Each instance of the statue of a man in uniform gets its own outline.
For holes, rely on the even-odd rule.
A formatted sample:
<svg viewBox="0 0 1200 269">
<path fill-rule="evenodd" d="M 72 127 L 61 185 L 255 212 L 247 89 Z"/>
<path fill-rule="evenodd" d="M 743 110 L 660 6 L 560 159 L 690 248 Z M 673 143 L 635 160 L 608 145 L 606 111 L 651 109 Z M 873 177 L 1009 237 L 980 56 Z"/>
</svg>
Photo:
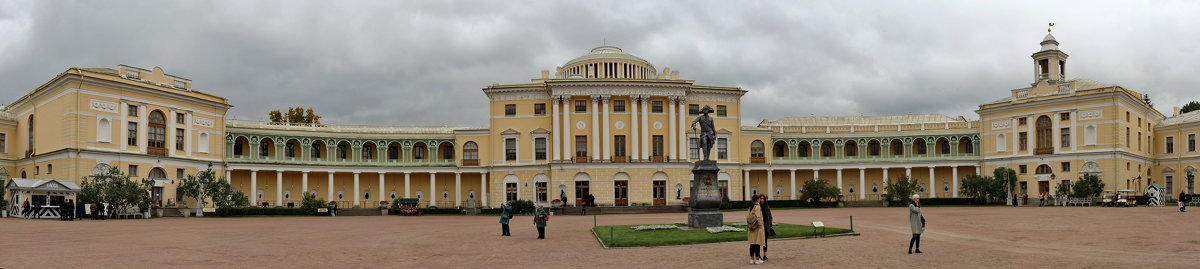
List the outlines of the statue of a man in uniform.
<svg viewBox="0 0 1200 269">
<path fill-rule="evenodd" d="M 699 134 L 699 146 L 702 152 L 703 158 L 705 161 L 710 160 L 710 152 L 715 142 L 716 136 L 713 120 L 709 113 L 714 112 L 712 108 L 706 105 L 698 112 L 702 113 L 691 124 L 692 131 L 697 131 L 696 126 L 698 124 L 700 125 Z"/>
</svg>

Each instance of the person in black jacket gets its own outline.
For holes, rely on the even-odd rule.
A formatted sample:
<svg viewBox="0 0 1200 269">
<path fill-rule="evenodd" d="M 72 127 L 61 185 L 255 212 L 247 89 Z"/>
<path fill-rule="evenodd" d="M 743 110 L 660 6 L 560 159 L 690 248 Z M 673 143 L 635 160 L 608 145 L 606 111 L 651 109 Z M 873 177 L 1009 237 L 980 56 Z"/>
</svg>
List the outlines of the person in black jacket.
<svg viewBox="0 0 1200 269">
<path fill-rule="evenodd" d="M 764 262 L 768 260 L 767 254 L 769 237 L 775 236 L 777 234 L 773 229 L 773 218 L 769 204 L 767 201 L 768 196 L 764 194 L 759 194 L 760 201 L 760 205 L 763 217 L 763 224 L 765 238 L 761 247 L 761 258 Z"/>
<path fill-rule="evenodd" d="M 1178 202 L 1179 200 L 1179 211 L 1182 212 L 1186 212 L 1186 208 L 1188 200 L 1187 201 L 1188 197 L 1185 193 L 1185 192 L 1181 191 L 1179 195 Z"/>
</svg>

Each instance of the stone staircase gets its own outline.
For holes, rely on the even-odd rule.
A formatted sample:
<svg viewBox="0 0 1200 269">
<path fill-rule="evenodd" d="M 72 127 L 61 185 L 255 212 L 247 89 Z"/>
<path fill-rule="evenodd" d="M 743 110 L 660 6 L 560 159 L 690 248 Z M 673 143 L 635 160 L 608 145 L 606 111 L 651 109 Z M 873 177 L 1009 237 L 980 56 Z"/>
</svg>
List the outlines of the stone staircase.
<svg viewBox="0 0 1200 269">
<path fill-rule="evenodd" d="M 178 217 L 180 218 L 185 217 L 180 211 L 179 209 L 171 208 L 166 208 L 162 210 L 162 215 L 159 217 L 165 217 L 163 218 L 172 217 Z"/>
<path fill-rule="evenodd" d="M 343 208 L 337 210 L 337 216 L 381 216 L 381 210 L 377 208 Z"/>
<path fill-rule="evenodd" d="M 677 205 L 673 206 L 613 206 L 587 207 L 587 215 L 628 214 L 639 214 L 662 213 L 684 213 L 688 212 L 688 206 Z M 555 215 L 580 215 L 582 211 L 582 207 L 564 207 L 562 208 L 554 209 Z"/>
</svg>

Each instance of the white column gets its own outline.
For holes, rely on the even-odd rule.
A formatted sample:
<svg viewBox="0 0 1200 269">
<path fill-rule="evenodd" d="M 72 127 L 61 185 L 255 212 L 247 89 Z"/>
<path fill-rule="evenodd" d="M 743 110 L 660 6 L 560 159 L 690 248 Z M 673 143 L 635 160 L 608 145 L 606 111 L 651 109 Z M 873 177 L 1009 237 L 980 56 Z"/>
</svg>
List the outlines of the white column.
<svg viewBox="0 0 1200 269">
<path fill-rule="evenodd" d="M 976 175 L 982 175 L 981 170 L 981 166 L 976 165 L 975 167 L 974 165 L 975 169 Z"/>
<path fill-rule="evenodd" d="M 1077 132 L 1076 127 L 1076 123 L 1078 116 L 1077 110 L 1070 110 L 1070 122 L 1071 144 L 1071 150 L 1076 152 L 1080 139 L 1077 139 L 1081 137 L 1079 132 Z"/>
<path fill-rule="evenodd" d="M 641 156 L 640 154 L 639 127 L 639 96 L 630 96 L 632 108 L 630 115 L 631 124 L 629 125 L 631 131 L 629 137 L 631 141 L 629 151 L 631 157 L 631 161 L 636 160 L 640 160 Z"/>
<path fill-rule="evenodd" d="M 460 206 L 462 205 L 461 184 L 461 172 L 455 172 L 455 206 Z"/>
<path fill-rule="evenodd" d="M 677 156 L 681 159 L 687 160 L 688 156 L 689 144 L 687 133 L 688 127 L 686 106 L 684 97 L 677 97 L 678 105 L 678 134 L 678 144 L 679 144 Z"/>
<path fill-rule="evenodd" d="M 953 198 L 957 198 L 959 197 L 958 190 L 959 189 L 958 185 L 959 179 L 958 177 L 957 166 L 951 166 L 952 170 L 952 196 Z"/>
<path fill-rule="evenodd" d="M 194 122 L 193 117 L 193 111 L 188 111 L 185 116 L 185 122 L 186 124 L 184 137 L 185 141 L 185 145 L 184 145 L 186 156 L 191 157 L 193 152 L 197 150 L 192 147 L 192 142 L 194 136 L 192 134 L 193 129 L 192 124 Z"/>
<path fill-rule="evenodd" d="M 773 174 L 773 170 L 768 168 L 767 173 L 767 189 L 765 194 L 771 199 L 768 200 L 774 200 L 774 193 Z"/>
<path fill-rule="evenodd" d="M 744 183 L 743 185 L 744 189 L 743 200 L 749 201 L 750 199 L 751 194 L 752 196 L 750 189 L 750 170 L 743 169 L 744 173 L 743 179 Z"/>
<path fill-rule="evenodd" d="M 642 99 L 643 106 L 643 110 L 641 114 L 640 128 L 641 132 L 641 139 L 644 143 L 641 143 L 641 149 L 643 158 L 651 156 L 650 148 L 651 142 L 649 135 L 649 131 L 648 116 L 651 111 L 649 104 L 649 96 L 643 96 Z"/>
<path fill-rule="evenodd" d="M 1035 138 L 1036 136 L 1034 127 L 1036 124 L 1035 119 L 1033 115 L 1029 115 L 1027 118 L 1027 136 L 1026 138 L 1027 148 L 1032 155 L 1036 146 L 1035 142 L 1036 142 Z"/>
<path fill-rule="evenodd" d="M 819 169 L 813 169 L 813 181 L 817 181 L 815 180 L 819 179 Z"/>
<path fill-rule="evenodd" d="M 353 196 L 354 194 L 354 198 L 353 200 L 355 205 L 359 205 L 360 203 L 361 192 L 360 191 L 360 172 L 354 172 L 354 191 Z"/>
<path fill-rule="evenodd" d="M 430 197 L 430 205 L 436 206 L 437 196 L 440 195 L 436 193 L 436 172 L 431 172 L 429 173 L 430 185 L 430 192 L 428 196 Z"/>
<path fill-rule="evenodd" d="M 883 179 L 882 180 L 884 186 L 883 190 L 884 189 L 883 193 L 887 193 L 886 191 L 886 187 L 889 183 L 888 172 L 889 169 L 887 167 L 883 167 L 885 168 L 882 168 L 882 175 Z"/>
<path fill-rule="evenodd" d="M 560 129 L 561 122 L 560 121 L 559 109 L 561 104 L 561 101 L 558 96 L 553 96 L 552 99 L 552 134 L 557 135 L 561 134 Z M 551 160 L 556 161 L 562 160 L 562 154 L 560 150 L 560 147 L 564 140 L 561 137 L 557 138 L 552 137 L 553 142 Z"/>
<path fill-rule="evenodd" d="M 302 198 L 307 197 L 308 185 L 308 176 L 309 172 L 307 171 L 302 171 L 302 190 L 301 194 L 303 195 Z"/>
<path fill-rule="evenodd" d="M 859 171 L 860 171 L 859 176 L 859 184 L 858 188 L 859 196 L 860 199 L 865 199 L 866 194 L 865 181 L 865 168 L 860 168 Z"/>
<path fill-rule="evenodd" d="M 385 174 L 387 173 L 381 172 L 379 174 L 379 181 L 377 193 L 376 192 L 377 201 L 386 201 L 391 198 L 385 195 Z"/>
<path fill-rule="evenodd" d="M 937 198 L 936 193 L 937 187 L 935 184 L 935 167 L 931 166 L 929 168 L 928 166 L 929 174 L 929 185 L 928 189 L 930 197 L 931 198 Z"/>
<path fill-rule="evenodd" d="M 480 181 L 481 189 L 481 200 L 483 201 L 483 205 L 490 207 L 490 201 L 488 198 L 488 193 L 487 174 L 486 172 L 482 172 L 480 173 L 481 177 Z"/>
<path fill-rule="evenodd" d="M 1051 145 L 1053 152 L 1058 152 L 1061 147 L 1061 134 L 1060 127 L 1061 125 L 1060 120 L 1059 111 L 1054 111 L 1056 112 L 1051 113 L 1050 120 L 1051 118 L 1051 126 L 1050 131 L 1052 139 L 1051 139 Z"/>
<path fill-rule="evenodd" d="M 250 180 L 250 204 L 253 206 L 257 206 L 257 198 L 258 194 L 257 185 L 257 170 L 250 170 L 251 177 Z"/>
<path fill-rule="evenodd" d="M 118 127 L 120 140 L 115 142 L 120 145 L 120 149 L 123 151 L 127 149 L 128 142 L 128 133 L 127 129 L 128 123 L 128 104 L 125 100 L 121 100 L 119 109 L 120 117 L 120 122 L 112 125 Z M 231 152 L 226 154 L 233 154 Z"/>
<path fill-rule="evenodd" d="M 407 198 L 412 198 L 410 190 L 410 179 L 411 173 L 409 172 L 404 172 L 404 197 Z"/>
<path fill-rule="evenodd" d="M 569 96 L 563 96 L 563 143 L 563 152 L 564 160 L 570 161 L 574 155 L 573 138 L 571 131 L 575 126 L 571 120 L 571 116 L 572 110 L 571 101 Z"/>
<path fill-rule="evenodd" d="M 607 160 L 611 160 L 612 152 L 611 138 L 612 138 L 611 132 L 609 127 L 612 123 L 610 116 L 609 109 L 611 101 L 610 96 L 604 95 L 601 99 L 600 107 L 603 114 L 600 125 L 601 130 L 601 134 L 598 140 L 603 142 L 602 145 L 602 154 L 600 159 Z"/>
<path fill-rule="evenodd" d="M 913 181 L 912 176 L 912 167 L 905 167 L 905 176 L 909 178 L 910 181 Z"/>
<path fill-rule="evenodd" d="M 599 160 L 602 152 L 600 151 L 601 142 L 600 136 L 599 103 L 600 96 L 593 95 L 590 100 L 592 109 L 590 111 L 592 121 L 590 125 L 591 129 L 590 143 L 592 147 L 589 155 L 591 160 Z"/>
<path fill-rule="evenodd" d="M 791 169 L 789 170 L 790 178 L 790 200 L 795 200 L 797 199 L 796 195 L 797 191 L 796 192 L 797 187 L 796 182 L 796 171 L 795 169 Z"/>
<path fill-rule="evenodd" d="M 327 197 L 328 201 L 337 201 L 334 199 L 336 199 L 334 195 L 334 172 L 332 171 L 328 171 L 327 174 L 328 179 L 327 186 Z"/>
<path fill-rule="evenodd" d="M 175 140 L 176 124 L 175 117 L 176 111 L 172 108 L 165 112 L 166 115 L 165 119 L 167 123 L 165 133 L 164 142 L 164 146 L 167 150 L 167 156 L 175 156 L 176 150 L 175 146 L 176 138 Z"/>
<path fill-rule="evenodd" d="M 1019 142 L 1018 121 L 1017 117 L 1013 117 L 1010 123 L 1012 129 L 1011 136 L 1011 140 L 1012 142 L 1008 149 L 1014 154 L 1011 155 L 1015 156 L 1019 154 Z"/>
<path fill-rule="evenodd" d="M 667 104 L 668 114 L 668 120 L 669 124 L 667 125 L 668 133 L 668 137 L 667 141 L 668 145 L 668 150 L 665 155 L 670 156 L 674 155 L 675 159 L 679 159 L 679 156 L 677 155 L 676 140 L 677 127 L 675 113 L 675 105 L 676 97 L 670 97 Z"/>
<path fill-rule="evenodd" d="M 148 147 L 147 142 L 148 144 L 148 119 L 148 108 L 145 104 L 141 104 L 139 110 L 139 116 L 138 123 L 139 127 L 138 132 L 138 141 L 139 151 L 142 153 L 147 153 Z"/>
<path fill-rule="evenodd" d="M 843 170 L 842 168 L 838 168 L 836 169 L 837 175 L 837 186 L 839 189 L 841 194 L 845 192 L 843 182 Z"/>
<path fill-rule="evenodd" d="M 230 168 L 226 167 L 225 168 L 225 178 L 228 183 L 231 183 L 231 174 L 232 170 Z"/>
<path fill-rule="evenodd" d="M 283 205 L 282 184 L 282 179 L 283 171 L 275 171 L 277 172 L 276 183 L 276 206 L 281 206 Z"/>
</svg>

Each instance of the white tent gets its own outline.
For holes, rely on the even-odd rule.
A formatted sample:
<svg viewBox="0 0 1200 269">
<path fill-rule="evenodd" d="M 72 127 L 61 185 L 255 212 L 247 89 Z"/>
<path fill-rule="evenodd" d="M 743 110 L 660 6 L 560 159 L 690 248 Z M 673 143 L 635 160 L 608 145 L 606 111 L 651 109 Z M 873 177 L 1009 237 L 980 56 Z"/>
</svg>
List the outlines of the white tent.
<svg viewBox="0 0 1200 269">
<path fill-rule="evenodd" d="M 11 216 L 19 216 L 23 203 L 27 200 L 32 203 L 36 202 L 43 203 L 42 218 L 54 218 L 58 217 L 58 213 L 56 209 L 67 199 L 74 199 L 76 194 L 81 188 L 75 183 L 70 181 L 66 181 L 42 179 L 29 179 L 13 178 L 6 183 L 4 187 L 7 191 L 9 204 L 8 210 Z"/>
</svg>

